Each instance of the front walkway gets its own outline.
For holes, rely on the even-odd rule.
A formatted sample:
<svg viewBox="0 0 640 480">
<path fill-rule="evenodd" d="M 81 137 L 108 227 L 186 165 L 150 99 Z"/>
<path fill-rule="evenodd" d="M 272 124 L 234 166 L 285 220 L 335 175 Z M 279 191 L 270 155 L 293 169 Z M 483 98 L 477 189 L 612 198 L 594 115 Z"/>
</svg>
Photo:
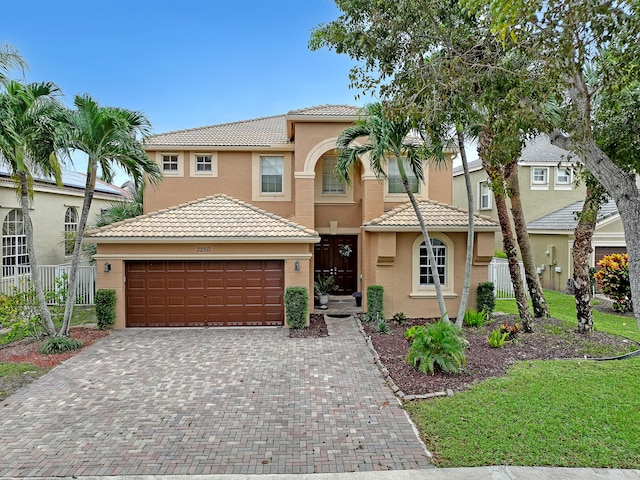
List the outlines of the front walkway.
<svg viewBox="0 0 640 480">
<path fill-rule="evenodd" d="M 283 474 L 420 469 L 430 467 L 427 454 L 389 388 L 384 384 L 353 318 L 328 318 L 329 338 L 290 339 L 283 328 L 243 329 L 141 329 L 116 332 L 83 351 L 4 402 L 0 414 L 0 477 L 110 475 Z"/>
</svg>

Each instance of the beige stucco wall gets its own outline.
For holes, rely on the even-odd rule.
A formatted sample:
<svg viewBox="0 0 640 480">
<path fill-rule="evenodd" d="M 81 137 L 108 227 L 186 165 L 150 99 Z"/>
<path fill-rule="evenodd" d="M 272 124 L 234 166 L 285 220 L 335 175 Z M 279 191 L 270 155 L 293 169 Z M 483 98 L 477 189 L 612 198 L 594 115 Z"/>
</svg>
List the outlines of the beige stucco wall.
<svg viewBox="0 0 640 480">
<path fill-rule="evenodd" d="M 365 269 L 366 283 L 384 286 L 384 311 L 387 318 L 398 312 L 404 312 L 407 316 L 432 318 L 441 316 L 435 292 L 422 296 L 416 294 L 414 286 L 414 261 L 416 239 L 423 237 L 419 232 L 366 232 L 365 241 L 370 247 L 369 263 Z M 457 315 L 464 281 L 464 269 L 466 253 L 466 232 L 447 232 L 443 234 L 433 233 L 434 237 L 446 237 L 450 242 L 454 251 L 448 260 L 453 262 L 452 267 L 453 278 L 449 280 L 444 288 L 444 293 L 447 310 L 451 318 Z M 482 232 L 476 235 L 476 242 L 470 292 L 467 308 L 476 308 L 476 291 L 478 283 L 487 281 L 487 266 L 493 253 L 493 232 Z"/>
<path fill-rule="evenodd" d="M 543 288 L 563 291 L 566 287 L 567 281 L 572 275 L 571 245 L 573 241 L 573 231 L 566 234 L 549 235 L 530 233 L 530 239 L 536 267 L 544 269 L 539 276 Z M 562 270 L 557 273 L 556 268 Z"/>
<path fill-rule="evenodd" d="M 34 230 L 34 240 L 38 263 L 42 265 L 56 265 L 71 261 L 69 257 L 64 256 L 64 228 L 65 214 L 68 207 L 75 207 L 79 218 L 81 213 L 84 196 L 83 191 L 70 189 L 44 186 L 36 186 L 33 200 L 29 212 Z M 0 181 L 0 223 L 5 217 L 12 209 L 20 209 L 20 201 L 13 186 L 10 182 Z M 119 198 L 115 196 L 106 196 L 98 193 L 93 200 L 89 217 L 89 223 L 93 222 L 102 208 L 108 207 L 109 203 Z"/>
<path fill-rule="evenodd" d="M 313 244 L 305 243 L 211 243 L 207 242 L 191 243 L 99 243 L 96 257 L 97 263 L 97 288 L 116 290 L 117 300 L 115 329 L 124 329 L 126 308 L 125 297 L 125 260 L 224 260 L 275 259 L 284 261 L 285 275 L 285 288 L 293 286 L 306 287 L 310 293 L 309 310 L 313 310 L 312 258 Z M 211 253 L 203 254 L 197 252 L 197 247 L 208 247 Z M 105 262 L 111 263 L 111 271 L 105 274 L 103 266 Z M 295 261 L 300 262 L 300 271 L 295 270 Z"/>
</svg>

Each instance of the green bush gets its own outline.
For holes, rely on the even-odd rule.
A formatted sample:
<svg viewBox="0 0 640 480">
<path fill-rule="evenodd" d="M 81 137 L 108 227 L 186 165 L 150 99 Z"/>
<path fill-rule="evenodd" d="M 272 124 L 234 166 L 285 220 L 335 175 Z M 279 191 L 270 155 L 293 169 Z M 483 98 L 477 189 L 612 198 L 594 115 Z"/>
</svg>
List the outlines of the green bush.
<svg viewBox="0 0 640 480">
<path fill-rule="evenodd" d="M 388 324 L 385 319 L 381 319 L 378 323 L 376 328 L 376 332 L 380 334 L 389 334 L 390 330 Z"/>
<path fill-rule="evenodd" d="M 116 301 L 116 291 L 112 289 L 100 289 L 96 291 L 95 298 L 95 310 L 98 328 L 102 330 L 108 329 L 115 321 L 116 315 L 115 311 Z"/>
<path fill-rule="evenodd" d="M 294 329 L 302 328 L 307 324 L 309 298 L 307 290 L 305 287 L 288 287 L 285 292 L 284 298 L 286 314 L 286 322 L 288 326 Z"/>
<path fill-rule="evenodd" d="M 444 322 L 442 320 L 434 324 L 418 329 L 405 360 L 410 364 L 416 367 L 420 372 L 433 374 L 436 367 L 445 372 L 457 374 L 461 373 L 466 363 L 465 351 L 466 343 L 459 329 L 452 322 Z"/>
<path fill-rule="evenodd" d="M 507 255 L 504 251 L 498 250 L 497 249 L 494 253 L 494 257 L 496 258 L 507 259 Z"/>
<path fill-rule="evenodd" d="M 17 290 L 11 295 L 0 295 L 0 327 L 8 329 L 5 337 L 7 342 L 18 340 L 27 337 L 31 337 L 40 338 L 43 333 L 43 329 L 37 307 L 34 300 L 34 296 L 31 296 L 29 292 L 22 293 Z"/>
<path fill-rule="evenodd" d="M 384 290 L 383 286 L 377 285 L 371 285 L 367 287 L 367 321 L 372 322 L 377 322 L 381 319 L 384 319 L 383 304 L 383 296 Z"/>
<path fill-rule="evenodd" d="M 483 325 L 487 320 L 487 316 L 485 312 L 481 311 L 480 312 L 473 310 L 469 310 L 465 312 L 463 321 L 464 325 L 471 327 L 479 327 Z"/>
<path fill-rule="evenodd" d="M 82 342 L 78 340 L 68 337 L 54 337 L 46 340 L 39 348 L 39 352 L 46 355 L 56 354 L 65 352 L 75 350 L 82 347 Z"/>
<path fill-rule="evenodd" d="M 615 311 L 623 313 L 628 311 L 632 311 L 632 303 L 630 282 L 629 275 L 628 254 L 612 254 L 603 257 L 597 264 L 601 269 L 595 273 L 594 277 L 601 292 L 613 301 L 612 309 Z"/>
<path fill-rule="evenodd" d="M 495 303 L 494 284 L 491 282 L 483 282 L 478 284 L 477 291 L 477 312 L 484 312 L 487 318 L 491 317 L 495 308 Z"/>
<path fill-rule="evenodd" d="M 421 325 L 416 325 L 406 329 L 405 328 L 404 337 L 408 342 L 413 342 L 413 341 L 420 331 L 426 328 L 425 326 Z"/>
</svg>

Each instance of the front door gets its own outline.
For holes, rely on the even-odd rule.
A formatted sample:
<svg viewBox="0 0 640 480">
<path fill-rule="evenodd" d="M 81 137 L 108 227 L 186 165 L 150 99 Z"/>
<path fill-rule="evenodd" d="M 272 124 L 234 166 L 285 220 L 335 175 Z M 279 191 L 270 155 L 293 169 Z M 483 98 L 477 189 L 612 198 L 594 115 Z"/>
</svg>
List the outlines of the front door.
<svg viewBox="0 0 640 480">
<path fill-rule="evenodd" d="M 314 279 L 320 274 L 335 276 L 335 283 L 339 288 L 331 293 L 339 295 L 348 295 L 358 290 L 357 273 L 357 235 L 322 235 L 320 243 L 315 244 L 314 255 Z"/>
</svg>

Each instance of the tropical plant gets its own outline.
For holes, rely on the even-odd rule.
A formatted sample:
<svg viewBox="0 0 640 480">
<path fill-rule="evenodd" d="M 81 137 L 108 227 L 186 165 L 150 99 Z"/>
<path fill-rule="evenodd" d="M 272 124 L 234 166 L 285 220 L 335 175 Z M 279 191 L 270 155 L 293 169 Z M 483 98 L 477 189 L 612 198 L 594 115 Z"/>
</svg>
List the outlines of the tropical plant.
<svg viewBox="0 0 640 480">
<path fill-rule="evenodd" d="M 420 331 L 426 328 L 426 326 L 422 325 L 414 325 L 414 326 L 407 328 L 404 333 L 404 337 L 409 343 L 414 342 L 413 341 Z"/>
<path fill-rule="evenodd" d="M 381 319 L 376 326 L 376 333 L 383 334 L 389 334 L 390 332 L 389 326 L 386 320 L 385 319 Z"/>
<path fill-rule="evenodd" d="M 26 63 L 14 46 L 9 44 L 0 44 L 0 84 L 7 84 L 8 79 L 5 73 L 15 68 L 20 69 L 24 71 L 27 67 Z"/>
<path fill-rule="evenodd" d="M 82 242 L 94 193 L 99 168 L 107 178 L 116 166 L 122 168 L 138 187 L 146 179 L 153 185 L 157 185 L 162 180 L 162 173 L 157 163 L 147 156 L 139 136 L 145 137 L 149 133 L 150 123 L 142 113 L 114 107 L 102 107 L 89 96 L 75 96 L 75 109 L 67 114 L 64 144 L 68 150 L 84 152 L 88 156 L 85 194 L 77 231 L 77 236 L 72 257 L 69 290 L 62 327 L 60 331 L 60 335 L 67 335 L 75 301 Z"/>
<path fill-rule="evenodd" d="M 32 225 L 29 208 L 33 192 L 33 175 L 37 173 L 55 179 L 57 184 L 61 185 L 61 167 L 55 153 L 57 133 L 65 112 L 64 108 L 56 98 L 60 91 L 54 84 L 47 82 L 24 85 L 14 80 L 7 84 L 4 92 L 0 93 L 0 156 L 9 169 L 16 186 L 21 208 L 32 280 L 36 293 L 40 317 L 44 328 L 49 335 L 54 335 L 56 331 L 46 302 L 38 265 Z"/>
<path fill-rule="evenodd" d="M 429 325 L 417 331 L 405 360 L 417 368 L 420 372 L 434 374 L 436 367 L 446 373 L 460 374 L 466 364 L 466 358 L 464 353 L 466 343 L 459 329 L 450 322 L 440 321 L 434 324 Z"/>
<path fill-rule="evenodd" d="M 79 340 L 68 337 L 54 337 L 46 340 L 39 348 L 39 352 L 46 355 L 57 354 L 78 349 L 82 347 L 83 343 Z"/>
<path fill-rule="evenodd" d="M 512 341 L 516 340 L 521 328 L 519 324 L 517 323 L 510 324 L 509 322 L 505 322 L 505 323 L 501 325 L 499 330 L 501 334 L 507 334 L 507 341 Z"/>
<path fill-rule="evenodd" d="M 491 317 L 495 308 L 495 302 L 496 302 L 494 290 L 494 286 L 493 282 L 482 282 L 478 284 L 477 291 L 477 311 L 481 311 L 485 313 L 487 317 Z"/>
<path fill-rule="evenodd" d="M 333 291 L 337 290 L 339 287 L 335 283 L 335 276 L 331 275 L 318 274 L 314 283 L 315 289 L 318 295 L 326 295 Z"/>
<path fill-rule="evenodd" d="M 509 334 L 506 332 L 502 332 L 501 329 L 494 329 L 491 333 L 488 339 L 488 343 L 491 348 L 503 348 L 506 342 L 507 342 L 507 338 Z"/>
<path fill-rule="evenodd" d="M 613 300 L 612 308 L 616 311 L 624 313 L 632 310 L 632 303 L 629 273 L 629 269 L 628 254 L 619 254 L 615 253 L 603 257 L 597 264 L 601 268 L 594 275 L 599 288 L 605 296 Z"/>
<path fill-rule="evenodd" d="M 416 199 L 410 184 L 405 162 L 414 177 L 421 183 L 424 179 L 424 163 L 427 158 L 426 146 L 408 137 L 419 126 L 405 117 L 388 119 L 382 103 L 372 103 L 365 108 L 362 115 L 355 125 L 344 130 L 340 135 L 337 142 L 339 157 L 335 169 L 336 176 L 350 184 L 353 167 L 363 156 L 368 154 L 371 167 L 378 179 L 386 177 L 385 168 L 389 162 L 395 162 L 401 180 L 418 220 L 424 240 L 439 306 L 443 321 L 449 321 L 436 262 L 428 231 L 425 224 L 420 207 Z M 366 137 L 369 143 L 358 144 L 357 140 Z"/>
<path fill-rule="evenodd" d="M 392 316 L 393 321 L 400 325 L 401 324 L 407 319 L 406 314 L 405 316 L 404 312 L 397 312 Z"/>
<path fill-rule="evenodd" d="M 487 322 L 488 317 L 484 311 L 469 310 L 465 312 L 463 322 L 465 326 L 475 327 L 479 327 L 483 325 Z"/>
</svg>

